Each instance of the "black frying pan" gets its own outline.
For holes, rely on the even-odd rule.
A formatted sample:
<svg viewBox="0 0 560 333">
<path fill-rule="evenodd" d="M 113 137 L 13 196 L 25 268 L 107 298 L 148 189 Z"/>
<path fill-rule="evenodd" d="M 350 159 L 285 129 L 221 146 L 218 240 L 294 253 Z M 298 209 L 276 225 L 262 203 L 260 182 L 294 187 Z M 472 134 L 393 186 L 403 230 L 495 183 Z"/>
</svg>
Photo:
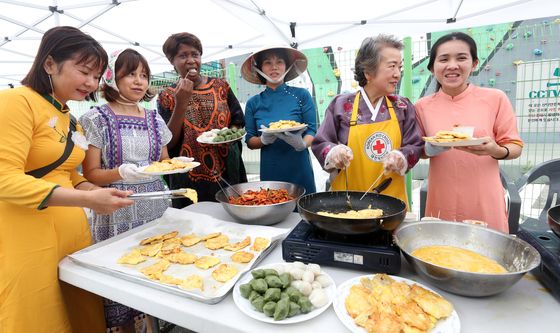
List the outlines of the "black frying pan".
<svg viewBox="0 0 560 333">
<path fill-rule="evenodd" d="M 346 202 L 346 191 L 334 191 L 309 194 L 301 197 L 298 201 L 298 210 L 303 219 L 304 219 L 316 227 L 327 232 L 348 235 L 356 235 L 372 233 L 381 230 L 393 231 L 404 220 L 406 213 L 406 205 L 402 200 L 389 196 L 376 193 L 367 193 L 361 201 L 359 199 L 365 192 L 349 191 L 352 207 L 355 210 L 370 208 L 377 209 L 382 209 L 384 213 L 382 217 L 370 219 L 349 219 L 330 217 L 317 214 L 318 211 L 326 211 L 334 213 L 347 212 L 349 208 Z M 385 180 L 375 191 L 380 191 L 387 187 L 391 180 Z"/>
<path fill-rule="evenodd" d="M 548 223 L 553 232 L 559 237 L 560 237 L 560 205 L 556 205 L 558 206 L 552 207 L 550 208 L 547 213 L 548 217 Z"/>
</svg>

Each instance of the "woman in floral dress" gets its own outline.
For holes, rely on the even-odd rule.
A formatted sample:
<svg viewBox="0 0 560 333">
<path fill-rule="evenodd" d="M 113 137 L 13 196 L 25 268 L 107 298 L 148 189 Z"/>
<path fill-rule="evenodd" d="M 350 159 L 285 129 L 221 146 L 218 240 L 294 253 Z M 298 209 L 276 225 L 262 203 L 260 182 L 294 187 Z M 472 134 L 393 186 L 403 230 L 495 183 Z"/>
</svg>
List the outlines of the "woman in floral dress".
<svg viewBox="0 0 560 333">
<path fill-rule="evenodd" d="M 148 91 L 150 72 L 147 61 L 136 50 L 127 49 L 111 54 L 107 71 L 103 74 L 104 84 L 101 90 L 108 103 L 92 109 L 80 118 L 90 145 L 83 164 L 84 176 L 95 185 L 139 192 L 160 191 L 166 189 L 163 181 L 158 177 L 146 176 L 138 173 L 138 168 L 168 157 L 166 145 L 171 140 L 171 134 L 163 120 L 155 110 L 147 110 L 137 105 L 141 100 L 148 101 L 154 96 Z M 110 215 L 94 214 L 91 228 L 94 241 L 100 242 L 160 217 L 169 206 L 168 200 L 158 200 L 142 200 L 131 206 L 117 211 Z M 130 328 L 139 312 L 106 299 L 105 304 L 107 327 Z"/>
</svg>

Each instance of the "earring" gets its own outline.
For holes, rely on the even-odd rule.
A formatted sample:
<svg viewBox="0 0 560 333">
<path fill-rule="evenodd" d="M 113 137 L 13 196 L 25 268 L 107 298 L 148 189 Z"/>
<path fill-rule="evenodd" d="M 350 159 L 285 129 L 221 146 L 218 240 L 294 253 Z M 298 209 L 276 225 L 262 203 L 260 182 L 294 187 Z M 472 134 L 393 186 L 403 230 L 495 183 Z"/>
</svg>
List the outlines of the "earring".
<svg viewBox="0 0 560 333">
<path fill-rule="evenodd" d="M 52 75 L 48 74 L 48 77 L 51 89 L 52 94 L 54 95 L 54 89 L 51 76 Z"/>
</svg>

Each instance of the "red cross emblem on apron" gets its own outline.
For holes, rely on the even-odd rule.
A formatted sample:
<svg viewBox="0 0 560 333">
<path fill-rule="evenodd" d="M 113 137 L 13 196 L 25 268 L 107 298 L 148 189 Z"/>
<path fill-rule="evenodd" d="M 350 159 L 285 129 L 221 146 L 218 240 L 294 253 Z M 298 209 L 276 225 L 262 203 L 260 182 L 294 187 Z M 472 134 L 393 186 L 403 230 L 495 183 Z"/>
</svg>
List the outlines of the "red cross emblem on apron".
<svg viewBox="0 0 560 333">
<path fill-rule="evenodd" d="M 364 147 L 364 152 L 368 158 L 375 162 L 380 162 L 386 154 L 388 154 L 392 149 L 392 144 L 390 139 L 388 135 L 383 132 L 376 132 L 367 138 Z"/>
</svg>

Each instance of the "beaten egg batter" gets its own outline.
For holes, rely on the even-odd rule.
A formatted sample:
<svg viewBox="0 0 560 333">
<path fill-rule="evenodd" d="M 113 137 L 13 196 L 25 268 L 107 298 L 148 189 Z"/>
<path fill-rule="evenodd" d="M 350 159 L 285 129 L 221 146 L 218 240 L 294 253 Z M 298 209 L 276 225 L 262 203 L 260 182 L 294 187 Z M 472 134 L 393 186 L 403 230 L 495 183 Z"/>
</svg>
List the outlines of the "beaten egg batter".
<svg viewBox="0 0 560 333">
<path fill-rule="evenodd" d="M 412 256 L 433 264 L 449 268 L 467 272 L 490 274 L 496 274 L 507 273 L 507 270 L 501 265 L 494 260 L 472 251 L 452 246 L 427 246 L 416 249 L 412 252 Z"/>
<path fill-rule="evenodd" d="M 383 216 L 383 209 L 376 209 L 366 208 L 368 209 L 356 210 L 350 210 L 346 212 L 340 213 L 333 213 L 325 211 L 320 211 L 316 213 L 320 215 L 338 218 L 357 219 L 373 218 L 377 218 Z"/>
</svg>

